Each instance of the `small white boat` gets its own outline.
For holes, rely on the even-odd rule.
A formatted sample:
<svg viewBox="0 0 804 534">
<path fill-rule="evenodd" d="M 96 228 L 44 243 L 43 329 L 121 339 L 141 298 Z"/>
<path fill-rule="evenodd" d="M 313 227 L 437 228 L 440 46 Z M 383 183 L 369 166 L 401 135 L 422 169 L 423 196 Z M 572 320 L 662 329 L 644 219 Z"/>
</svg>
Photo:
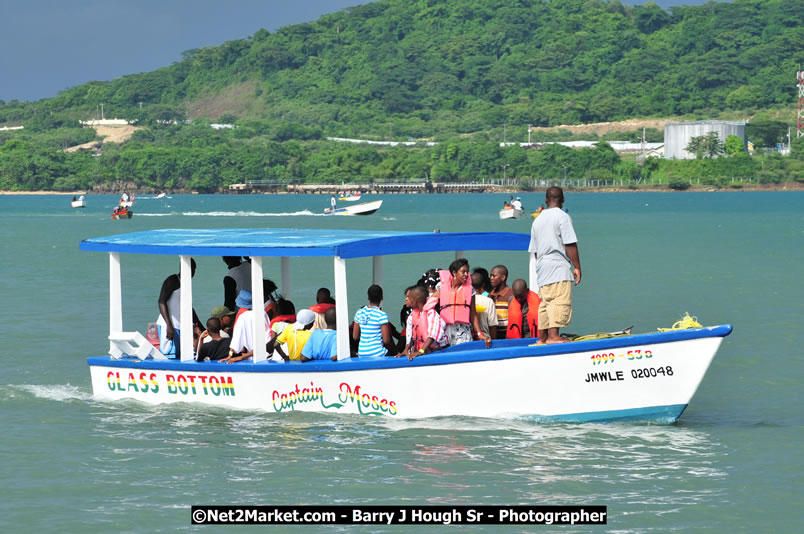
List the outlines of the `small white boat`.
<svg viewBox="0 0 804 534">
<path fill-rule="evenodd" d="M 504 208 L 499 211 L 499 219 L 520 219 L 525 210 L 521 210 L 513 208 Z"/>
<path fill-rule="evenodd" d="M 361 195 L 358 193 L 354 194 L 350 194 L 342 196 L 337 199 L 340 201 L 346 201 L 350 202 L 354 201 L 358 201 L 361 199 Z"/>
<path fill-rule="evenodd" d="M 530 272 L 535 273 L 535 258 L 526 252 L 531 236 L 523 233 L 497 232 L 436 233 L 306 229 L 226 228 L 222 229 L 166 229 L 145 231 L 84 240 L 79 249 L 110 254 L 109 356 L 88 358 L 94 397 L 105 400 L 134 399 L 151 404 L 194 402 L 237 409 L 289 414 L 294 411 L 372 415 L 402 418 L 421 418 L 443 416 L 472 416 L 572 422 L 626 420 L 672 423 L 683 413 L 699 386 L 723 338 L 733 330 L 731 325 L 679 330 L 537 346 L 534 339 L 495 340 L 490 349 L 478 340 L 415 358 L 350 358 L 347 259 L 372 257 L 373 282 L 380 283 L 383 255 L 446 252 L 445 263 L 464 251 L 492 249 L 510 251 L 529 262 Z M 290 258 L 331 257 L 333 261 L 337 322 L 338 361 L 278 362 L 268 359 L 265 344 L 256 345 L 253 359 L 232 364 L 193 361 L 193 336 L 181 336 L 181 360 L 168 359 L 139 332 L 123 329 L 121 258 L 129 253 L 179 256 L 181 287 L 181 331 L 192 331 L 192 256 L 250 255 L 253 280 L 263 280 L 263 258 L 280 257 L 283 292 L 290 287 Z M 265 321 L 254 313 L 254 339 L 264 338 Z M 263 302 L 262 285 L 253 285 L 253 300 Z"/>
<path fill-rule="evenodd" d="M 347 206 L 334 209 L 328 208 L 324 210 L 324 215 L 368 215 L 377 211 L 381 206 L 383 201 L 381 200 L 380 200 Z"/>
<path fill-rule="evenodd" d="M 158 194 L 153 198 L 157 199 L 161 199 L 166 197 L 167 196 L 165 192 L 162 192 Z"/>
<path fill-rule="evenodd" d="M 71 202 L 71 207 L 74 208 L 85 208 L 86 206 L 86 200 L 83 198 L 79 198 L 81 199 L 73 200 Z"/>
</svg>

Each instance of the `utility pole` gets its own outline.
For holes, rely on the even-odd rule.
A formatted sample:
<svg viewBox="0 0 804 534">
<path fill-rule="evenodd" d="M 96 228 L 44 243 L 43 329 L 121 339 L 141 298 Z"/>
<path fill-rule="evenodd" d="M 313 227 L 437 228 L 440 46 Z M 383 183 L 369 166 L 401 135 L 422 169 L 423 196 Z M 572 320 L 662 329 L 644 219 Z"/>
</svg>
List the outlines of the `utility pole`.
<svg viewBox="0 0 804 534">
<path fill-rule="evenodd" d="M 505 163 L 507 164 L 502 165 L 504 175 L 503 177 L 505 183 L 506 177 L 506 170 L 509 165 L 510 167 L 510 164 Z"/>
<path fill-rule="evenodd" d="M 507 123 L 504 123 L 504 142 L 502 143 L 506 144 L 506 135 Z"/>
<path fill-rule="evenodd" d="M 105 119 L 104 118 L 103 108 L 103 104 L 100 104 L 101 108 L 101 120 Z"/>
<path fill-rule="evenodd" d="M 531 144 L 531 129 L 532 125 L 530 124 L 528 124 L 528 144 Z"/>
</svg>

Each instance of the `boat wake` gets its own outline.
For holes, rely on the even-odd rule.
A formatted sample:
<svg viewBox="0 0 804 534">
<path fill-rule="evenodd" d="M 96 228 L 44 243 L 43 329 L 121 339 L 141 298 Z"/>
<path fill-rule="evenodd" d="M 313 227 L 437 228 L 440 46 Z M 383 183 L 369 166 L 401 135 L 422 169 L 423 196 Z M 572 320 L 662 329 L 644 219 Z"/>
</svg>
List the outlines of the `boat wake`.
<svg viewBox="0 0 804 534">
<path fill-rule="evenodd" d="M 9 386 L 9 391 L 6 392 L 9 398 L 14 398 L 20 390 L 41 399 L 52 400 L 61 402 L 70 400 L 91 401 L 93 398 L 92 392 L 69 384 L 63 385 L 27 385 L 13 385 Z"/>
<path fill-rule="evenodd" d="M 300 210 L 302 211 L 288 212 L 265 212 L 243 211 L 224 211 L 202 212 L 183 212 L 182 215 L 187 216 L 227 217 L 240 217 L 244 216 L 261 217 L 276 217 L 299 216 L 324 216 L 324 213 L 314 213 L 308 210 Z"/>
</svg>

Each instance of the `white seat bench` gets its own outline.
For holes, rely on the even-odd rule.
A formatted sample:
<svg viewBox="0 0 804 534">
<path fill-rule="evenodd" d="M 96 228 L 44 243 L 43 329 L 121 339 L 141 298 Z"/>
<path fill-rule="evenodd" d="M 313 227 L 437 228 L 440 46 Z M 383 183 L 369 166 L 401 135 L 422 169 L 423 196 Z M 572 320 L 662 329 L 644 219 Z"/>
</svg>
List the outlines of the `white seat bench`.
<svg viewBox="0 0 804 534">
<path fill-rule="evenodd" d="M 143 360 L 150 356 L 154 359 L 163 360 L 169 359 L 157 349 L 137 330 L 132 332 L 116 332 L 110 333 L 109 338 L 111 344 L 109 353 L 113 359 L 119 359 L 124 355 L 135 356 Z"/>
</svg>

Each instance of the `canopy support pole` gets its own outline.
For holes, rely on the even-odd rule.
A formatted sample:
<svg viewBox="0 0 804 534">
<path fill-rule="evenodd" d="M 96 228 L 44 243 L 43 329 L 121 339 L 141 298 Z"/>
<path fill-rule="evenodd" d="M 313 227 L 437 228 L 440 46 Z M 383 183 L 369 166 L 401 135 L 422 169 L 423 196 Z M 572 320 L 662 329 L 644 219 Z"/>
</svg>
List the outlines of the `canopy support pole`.
<svg viewBox="0 0 804 534">
<path fill-rule="evenodd" d="M 193 332 L 192 280 L 191 257 L 187 255 L 180 255 L 180 333 L 180 356 L 182 362 L 194 361 Z"/>
<path fill-rule="evenodd" d="M 382 286 L 382 256 L 372 256 L 372 283 Z"/>
<path fill-rule="evenodd" d="M 109 292 L 110 296 L 109 303 L 109 334 L 122 332 L 123 323 L 122 316 L 122 294 L 121 275 L 120 254 L 116 252 L 109 252 L 109 271 L 110 275 L 109 282 Z M 110 340 L 110 352 L 114 345 Z"/>
<path fill-rule="evenodd" d="M 347 293 L 346 264 L 345 259 L 335 255 L 333 259 L 334 267 L 335 293 L 336 305 L 336 335 L 338 360 L 346 359 L 351 357 L 349 341 L 349 332 L 348 327 L 349 323 Z"/>
<path fill-rule="evenodd" d="M 281 293 L 284 298 L 289 300 L 291 296 L 290 275 L 290 264 L 289 257 L 284 257 L 280 257 L 281 285 Z"/>
<path fill-rule="evenodd" d="M 265 301 L 263 289 L 263 270 L 262 257 L 257 257 L 251 256 L 251 275 L 253 322 L 254 341 L 253 354 L 253 360 L 255 363 L 265 361 L 267 356 L 266 345 L 265 341 L 266 335 L 265 316 Z"/>
<path fill-rule="evenodd" d="M 536 268 L 536 257 L 534 253 L 528 251 L 528 268 L 529 280 L 528 285 L 530 290 L 538 294 L 538 282 Z"/>
</svg>

